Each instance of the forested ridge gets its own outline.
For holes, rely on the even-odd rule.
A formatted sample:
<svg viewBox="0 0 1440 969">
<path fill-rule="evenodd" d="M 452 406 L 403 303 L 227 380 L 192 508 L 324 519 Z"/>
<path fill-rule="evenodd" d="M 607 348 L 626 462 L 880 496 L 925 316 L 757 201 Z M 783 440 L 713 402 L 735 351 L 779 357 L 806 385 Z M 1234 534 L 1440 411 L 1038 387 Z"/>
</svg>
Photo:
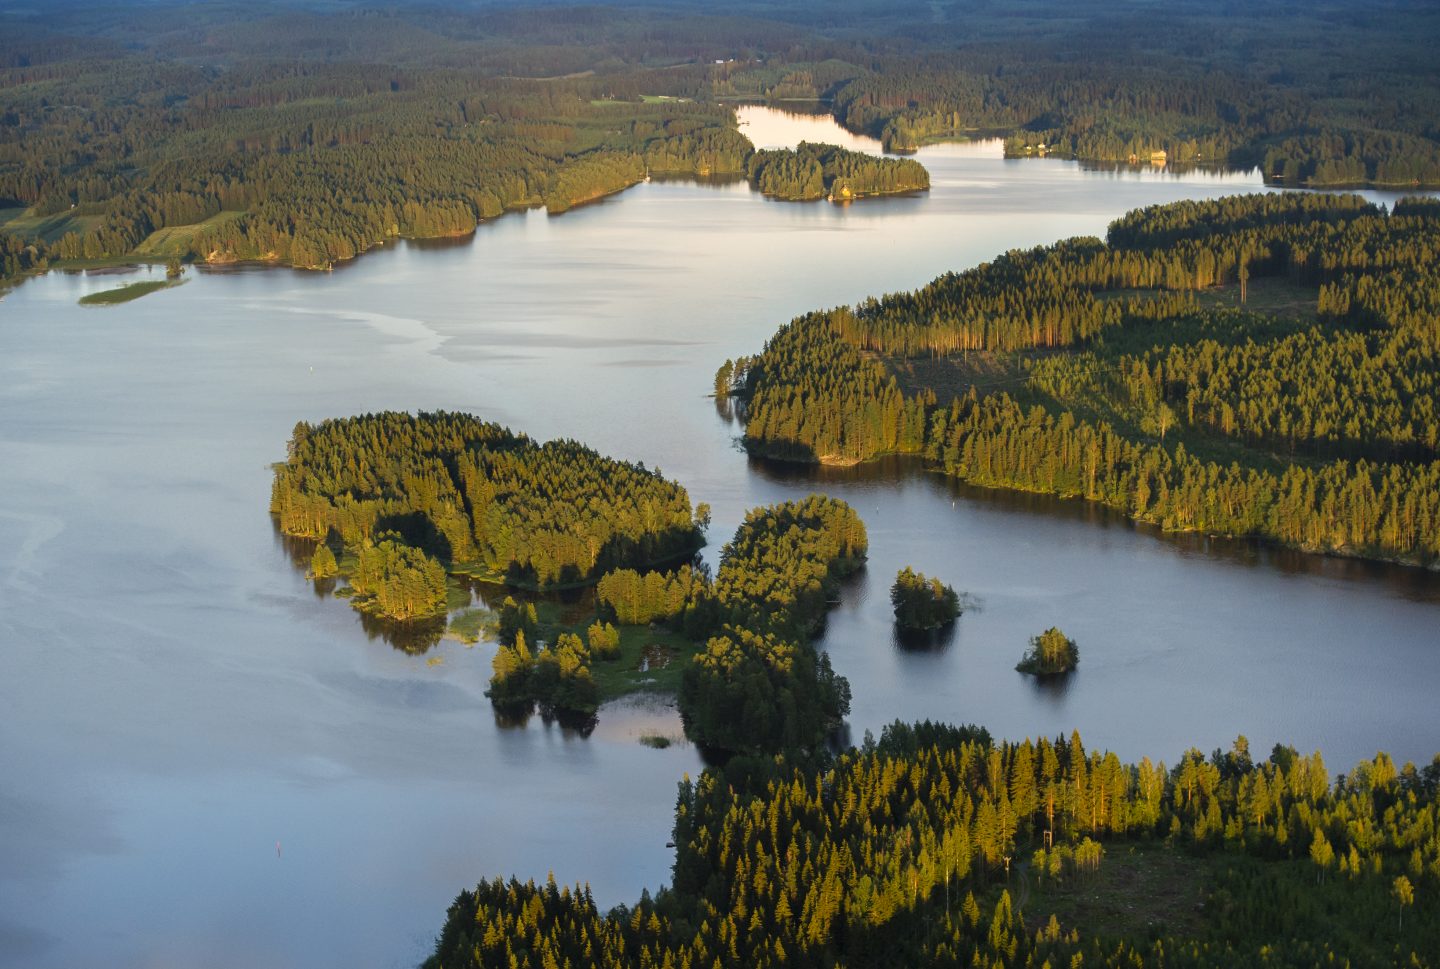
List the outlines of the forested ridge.
<svg viewBox="0 0 1440 969">
<path fill-rule="evenodd" d="M 789 460 L 851 462 L 895 452 L 922 455 L 947 473 L 977 484 L 1088 498 L 1169 529 L 1266 538 L 1299 548 L 1429 564 L 1440 561 L 1440 482 L 1435 365 L 1440 338 L 1440 204 L 1404 199 L 1388 214 L 1352 196 L 1285 194 L 1180 203 L 1134 212 L 1111 225 L 1108 241 L 1078 239 L 1002 256 L 973 270 L 945 275 L 922 289 L 799 318 L 781 330 L 746 370 L 738 392 L 748 397 L 746 443 L 753 452 Z M 947 377 L 902 387 L 904 371 L 920 364 Z"/>
<path fill-rule="evenodd" d="M 1440 143 L 1436 139 L 1437 86 L 1425 52 L 1440 31 L 1434 10 L 1422 4 L 1386 3 L 1362 11 L 1338 2 L 1285 7 L 1184 3 L 1142 8 L 1084 1 L 1059 9 L 1042 3 L 1015 10 L 977 5 L 941 24 L 927 25 L 928 36 L 955 39 L 837 86 L 833 113 L 849 128 L 882 137 L 888 150 L 912 150 L 932 140 L 986 133 L 1005 133 L 1007 155 L 1022 157 L 1050 154 L 1096 161 L 1261 166 L 1266 177 L 1290 186 L 1440 185 Z"/>
<path fill-rule="evenodd" d="M 607 99 L 628 80 L 551 82 L 509 80 L 450 70 L 397 70 L 384 65 L 244 66 L 222 73 L 193 70 L 160 72 L 157 84 L 154 64 L 131 59 L 82 63 L 76 77 L 9 81 L 10 126 L 0 126 L 0 199 L 24 209 L 23 217 L 7 224 L 6 273 L 13 274 L 54 261 L 131 255 L 210 261 L 266 260 L 310 268 L 325 268 L 393 238 L 457 235 L 509 210 L 538 205 L 557 212 L 644 180 L 649 160 L 665 172 L 738 170 L 743 161 L 716 153 L 735 151 L 732 113 L 726 108 L 676 100 L 652 103 Z M 108 88 L 155 84 L 116 117 Z M 72 108 L 58 113 L 48 103 L 58 95 Z"/>
<path fill-rule="evenodd" d="M 1440 20 L 1426 5 L 1392 1 L 1361 10 L 1333 1 L 1276 11 L 1188 0 L 1134 12 L 1098 2 L 1028 4 L 1022 15 L 986 4 L 732 4 L 702 8 L 685 0 L 661 0 L 662 24 L 652 8 L 463 9 L 456 7 L 330 10 L 265 0 L 243 7 L 41 8 L 9 11 L 0 44 L 0 277 L 14 277 L 64 260 L 258 260 L 325 268 L 395 238 L 456 235 L 506 211 L 540 204 L 558 212 L 658 173 L 746 174 L 751 150 L 721 98 L 820 98 L 843 124 L 903 151 L 937 138 L 1003 133 L 1010 154 L 1065 154 L 1092 160 L 1257 165 L 1283 185 L 1440 185 L 1440 95 L 1430 59 Z M 838 176 L 840 196 L 921 188 L 920 173 L 896 163 L 863 162 L 875 172 Z M 769 192 L 816 197 L 811 163 L 794 155 L 767 160 Z"/>
<path fill-rule="evenodd" d="M 523 435 L 461 413 L 386 413 L 297 425 L 288 444 L 288 460 L 276 465 L 270 508 L 284 534 L 359 550 L 398 542 L 457 571 L 470 570 L 515 585 L 542 587 L 593 581 L 612 568 L 649 565 L 688 557 L 703 543 L 702 524 L 684 489 L 641 465 L 609 459 L 571 440 L 538 444 Z"/>
<path fill-rule="evenodd" d="M 7 278 L 63 262 L 125 259 L 271 262 L 325 269 L 393 239 L 460 235 L 508 211 L 538 205 L 556 214 L 659 174 L 744 175 L 753 147 L 736 128 L 732 109 L 709 100 L 712 70 L 696 51 L 786 47 L 799 57 L 813 53 L 784 25 L 719 16 L 678 18 L 657 35 L 643 11 L 577 9 L 549 12 L 422 10 L 295 11 L 283 3 L 261 3 L 248 13 L 209 8 L 190 31 L 156 19 L 165 6 L 126 15 L 58 16 L 11 31 L 0 40 L 0 86 L 6 98 L 0 121 L 0 272 Z M 856 196 L 894 190 L 893 168 L 914 184 L 916 165 L 868 160 L 841 162 L 841 191 L 853 183 Z"/>
<path fill-rule="evenodd" d="M 981 729 L 896 723 L 881 736 L 818 767 L 797 767 L 777 757 L 767 779 L 746 785 L 716 769 L 680 784 L 674 831 L 676 855 L 671 886 L 602 915 L 587 889 L 494 879 L 456 897 L 427 966 L 437 969 L 489 966 L 1033 966 L 1311 967 L 1318 964 L 1430 967 L 1440 949 L 1440 758 L 1422 769 L 1380 755 L 1333 779 L 1319 752 L 1308 756 L 1278 744 L 1266 759 L 1255 761 L 1243 736 L 1230 751 L 1185 751 L 1173 766 L 1086 749 L 1079 736 L 996 743 Z M 1106 934 L 1057 916 L 1070 894 L 1149 875 L 1134 859 L 1167 860 L 1201 904 L 1195 912 L 1151 902 L 1144 916 L 1119 913 Z"/>
</svg>

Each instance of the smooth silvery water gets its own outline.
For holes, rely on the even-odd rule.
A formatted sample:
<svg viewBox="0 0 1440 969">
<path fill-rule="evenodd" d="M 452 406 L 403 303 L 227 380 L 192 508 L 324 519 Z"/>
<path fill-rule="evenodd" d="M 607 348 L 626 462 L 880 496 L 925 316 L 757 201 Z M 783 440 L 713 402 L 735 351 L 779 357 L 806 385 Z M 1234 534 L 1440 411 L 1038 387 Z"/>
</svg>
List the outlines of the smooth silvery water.
<svg viewBox="0 0 1440 969">
<path fill-rule="evenodd" d="M 266 515 L 270 470 L 295 422 L 389 408 L 467 410 L 543 437 L 566 436 L 661 469 L 714 508 L 711 557 L 748 507 L 821 489 L 853 502 L 870 526 L 871 565 L 848 586 L 822 643 L 854 685 L 854 733 L 918 716 L 979 722 L 1010 738 L 1080 730 L 1090 744 L 1171 761 L 1190 744 L 1209 750 L 1244 732 L 1262 754 L 1277 740 L 1324 750 L 1335 771 L 1380 748 L 1420 761 L 1440 749 L 1431 686 L 1440 679 L 1440 579 L 1426 573 L 1158 536 L 1077 504 L 968 492 L 909 466 L 813 472 L 752 464 L 706 394 L 721 360 L 757 350 L 778 325 L 799 312 L 916 285 L 1009 248 L 1092 232 L 1136 205 L 1262 189 L 1253 174 L 1094 172 L 1064 161 L 1004 161 L 995 142 L 923 150 L 935 187 L 926 195 L 841 206 L 768 202 L 740 184 L 651 183 L 555 219 L 538 212 L 504 217 L 457 244 L 398 244 L 328 274 L 257 268 L 193 272 L 187 285 L 120 306 L 80 308 L 76 298 L 131 277 L 54 274 L 24 283 L 0 302 L 0 785 L 0 963 L 39 967 L 412 965 L 423 957 L 455 891 L 485 875 L 587 880 L 604 906 L 667 882 L 674 783 L 701 765 L 693 748 L 646 749 L 639 733 L 676 728 L 668 708 L 607 708 L 588 739 L 534 721 L 520 730 L 499 727 L 483 694 L 493 646 L 448 642 L 414 657 L 368 637 L 345 602 L 316 596 L 290 562 Z M 918 651 L 893 642 L 887 585 L 903 563 L 937 575 L 982 599 L 946 642 Z M 1041 688 L 1012 670 L 1028 637 L 1057 622 L 1081 643 L 1082 669 L 1063 689 Z M 827 121 L 745 108 L 746 130 L 759 145 L 850 138 Z"/>
</svg>

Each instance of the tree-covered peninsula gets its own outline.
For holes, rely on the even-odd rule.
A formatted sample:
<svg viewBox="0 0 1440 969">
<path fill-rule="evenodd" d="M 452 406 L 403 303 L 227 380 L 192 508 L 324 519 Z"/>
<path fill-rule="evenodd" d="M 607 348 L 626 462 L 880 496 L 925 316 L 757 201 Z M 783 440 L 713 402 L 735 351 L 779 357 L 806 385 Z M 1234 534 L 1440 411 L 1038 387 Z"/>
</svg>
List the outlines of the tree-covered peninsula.
<svg viewBox="0 0 1440 969">
<path fill-rule="evenodd" d="M 1242 736 L 1229 751 L 1184 751 L 1173 766 L 1086 749 L 1079 736 L 997 743 L 983 729 L 896 723 L 879 738 L 814 767 L 777 757 L 757 781 L 714 769 L 680 784 L 673 835 L 676 853 L 671 886 L 603 914 L 587 889 L 495 879 L 460 893 L 450 909 L 426 969 L 571 966 L 754 967 L 1165 966 L 1205 969 L 1258 965 L 1294 969 L 1333 964 L 1434 969 L 1440 946 L 1440 839 L 1436 839 L 1440 759 L 1420 770 L 1381 753 L 1333 779 L 1322 757 L 1279 745 L 1257 762 Z M 1106 898 L 1103 920 L 1094 914 L 1094 897 Z"/>
<path fill-rule="evenodd" d="M 1440 373 L 1440 203 L 1403 199 L 1389 213 L 1354 196 L 1285 194 L 1178 203 L 1134 212 L 1112 223 L 1107 240 L 1081 239 L 1005 254 L 972 270 L 944 275 L 920 290 L 799 318 L 781 329 L 743 374 L 747 445 L 752 453 L 790 461 L 852 463 L 891 453 L 916 454 L 947 474 L 975 484 L 1086 498 L 1168 529 L 1264 538 L 1297 548 L 1427 565 L 1440 561 L 1440 439 L 1436 375 Z"/>
<path fill-rule="evenodd" d="M 593 582 L 612 568 L 650 566 L 687 558 L 703 544 L 703 510 L 697 514 L 682 487 L 639 465 L 607 458 L 572 441 L 535 442 L 525 436 L 465 414 L 438 412 L 417 414 L 386 412 L 295 426 L 285 461 L 275 466 L 270 510 L 283 534 L 327 544 L 342 551 L 355 592 L 384 616 L 403 618 L 443 611 L 445 598 L 434 593 L 447 570 L 533 589 Z"/>
<path fill-rule="evenodd" d="M 496 659 L 490 694 L 499 706 L 532 701 L 564 708 L 551 691 L 538 688 L 532 674 L 545 655 L 531 653 L 539 636 L 548 644 L 570 643 L 572 674 L 604 680 L 612 663 L 638 639 L 666 643 L 664 683 L 676 692 L 687 737 L 716 754 L 768 755 L 784 750 L 814 752 L 849 712 L 850 687 L 812 643 L 838 593 L 839 580 L 863 566 L 868 544 L 864 524 L 848 504 L 817 494 L 806 499 L 752 509 L 723 550 L 714 579 L 705 568 L 687 564 L 673 571 L 617 569 L 602 577 L 596 588 L 597 615 L 564 625 L 538 623 L 534 608 L 502 607 L 499 628 L 502 650 Z M 632 679 L 625 687 L 640 688 Z"/>
<path fill-rule="evenodd" d="M 838 203 L 872 196 L 928 190 L 930 184 L 928 172 L 917 162 L 910 159 L 880 158 L 832 145 L 801 142 L 796 149 L 761 150 L 750 156 L 746 168 L 750 184 L 765 195 L 788 201 L 810 201 L 825 198 Z"/>
<path fill-rule="evenodd" d="M 688 736 L 706 748 L 746 754 L 818 749 L 826 734 L 849 713 L 850 686 L 811 644 L 835 596 L 839 579 L 862 566 L 869 545 L 864 524 L 849 504 L 819 495 L 752 510 L 725 548 L 710 596 L 714 627 L 681 681 L 680 708 Z"/>
</svg>

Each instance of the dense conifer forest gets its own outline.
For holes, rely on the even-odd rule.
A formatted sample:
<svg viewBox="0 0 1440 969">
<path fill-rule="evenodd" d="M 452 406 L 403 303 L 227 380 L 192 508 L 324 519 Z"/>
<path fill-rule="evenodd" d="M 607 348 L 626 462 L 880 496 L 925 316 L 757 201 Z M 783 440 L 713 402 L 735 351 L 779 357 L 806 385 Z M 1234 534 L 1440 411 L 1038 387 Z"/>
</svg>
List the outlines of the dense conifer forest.
<svg viewBox="0 0 1440 969">
<path fill-rule="evenodd" d="M 902 193 L 929 189 L 929 175 L 919 163 L 906 159 L 877 158 L 831 145 L 802 143 L 795 150 L 760 150 L 751 156 L 747 164 L 747 174 L 752 186 L 766 195 L 785 200 L 804 201 L 827 198 L 833 201 L 848 201 L 868 196 Z"/>
<path fill-rule="evenodd" d="M 703 542 L 702 522 L 682 487 L 641 466 L 606 458 L 572 441 L 554 441 L 543 444 L 464 413 L 383 413 L 295 426 L 286 461 L 276 465 L 270 510 L 284 534 L 355 552 L 359 564 L 351 579 L 357 593 L 374 596 L 383 614 L 398 619 L 437 611 L 434 590 L 439 567 L 522 586 L 544 588 L 595 581 L 609 569 L 688 558 Z M 394 600 L 378 594 L 389 583 L 422 589 L 413 605 L 387 607 Z M 428 576 L 424 581 L 404 578 L 416 569 Z"/>
<path fill-rule="evenodd" d="M 1173 766 L 1086 749 L 1079 736 L 999 743 L 977 728 L 898 724 L 819 767 L 798 767 L 779 756 L 763 777 L 743 781 L 715 768 L 680 785 L 673 832 L 676 849 L 672 886 L 605 914 L 587 889 L 495 879 L 457 896 L 439 937 L 430 969 L 494 966 L 867 966 L 1310 967 L 1320 964 L 1431 967 L 1440 948 L 1440 839 L 1437 834 L 1440 764 L 1397 766 L 1384 752 L 1333 779 L 1319 752 L 1306 756 L 1281 745 L 1257 762 L 1242 736 L 1229 751 L 1185 751 Z M 1069 917 L 1071 899 L 1127 884 L 1141 911 L 1117 912 L 1102 933 Z M 1180 884 L 1193 909 L 1145 897 Z"/>
<path fill-rule="evenodd" d="M 921 455 L 947 473 L 976 484 L 1087 498 L 1169 529 L 1267 538 L 1293 547 L 1428 565 L 1440 560 L 1440 460 L 1435 385 L 1440 289 L 1434 268 L 1440 241 L 1440 204 L 1404 199 L 1389 214 L 1353 196 L 1292 194 L 1181 203 L 1134 212 L 1111 225 L 1108 240 L 1079 239 L 1001 256 L 975 269 L 943 276 L 923 289 L 800 318 L 783 328 L 744 372 L 746 443 L 756 453 L 788 460 L 855 462 L 894 452 Z"/>
<path fill-rule="evenodd" d="M 838 579 L 862 566 L 869 543 L 863 522 L 845 502 L 819 495 L 751 511 L 723 551 L 713 591 L 714 613 L 721 625 L 686 671 L 680 691 L 680 708 L 688 736 L 709 749 L 737 753 L 813 750 L 849 712 L 850 688 L 846 680 L 833 672 L 829 659 L 810 644 L 837 593 Z"/>
<path fill-rule="evenodd" d="M 811 644 L 838 594 L 838 581 L 862 566 L 868 545 L 864 523 L 847 503 L 814 494 L 807 499 L 752 509 L 722 551 L 714 580 L 704 569 L 687 565 L 671 572 L 618 569 L 603 576 L 596 589 L 597 623 L 631 626 L 652 624 L 668 627 L 695 644 L 678 684 L 679 708 L 687 736 L 713 753 L 754 755 L 816 750 L 849 712 L 850 686 Z M 532 664 L 521 646 L 497 656 L 491 697 L 502 701 L 537 699 L 522 690 Z M 500 634 L 502 643 L 512 644 L 516 630 L 528 631 L 533 642 L 534 624 L 506 620 L 502 611 Z M 574 651 L 582 663 L 589 657 L 579 647 Z M 517 684 L 518 693 L 503 686 L 506 681 Z M 595 653 L 593 625 L 588 650 Z"/>
<path fill-rule="evenodd" d="M 1004 133 L 1014 155 L 1059 154 L 1106 162 L 1258 165 L 1283 185 L 1440 185 L 1439 94 L 1431 60 L 1438 15 L 1425 4 L 1392 2 L 1361 10 L 1335 0 L 1259 17 L 1250 6 L 1192 0 L 1132 12 L 1098 1 L 1026 4 L 1024 15 L 987 3 L 701 4 L 666 0 L 645 9 L 428 7 L 329 9 L 274 0 L 241 7 L 152 5 L 128 11 L 66 3 L 9 11 L 0 43 L 0 279 L 67 262 L 125 259 L 260 260 L 324 269 L 394 238 L 457 235 L 509 210 L 541 204 L 556 213 L 660 173 L 750 175 L 763 190 L 782 197 L 855 196 L 923 187 L 924 173 L 895 163 L 819 160 L 791 154 L 754 160 L 723 99 L 817 98 L 845 125 L 903 151 L 935 139 Z"/>
<path fill-rule="evenodd" d="M 1050 676 L 1069 672 L 1075 669 L 1079 661 L 1079 654 L 1076 642 L 1068 637 L 1057 627 L 1052 627 L 1043 633 L 1030 639 L 1030 647 L 1016 668 L 1020 672 L 1041 676 Z"/>
<path fill-rule="evenodd" d="M 953 622 L 961 613 L 960 599 L 954 588 L 945 584 L 937 578 L 930 578 L 907 566 L 899 571 L 891 590 L 891 600 L 897 626 L 906 630 L 933 630 Z"/>
</svg>

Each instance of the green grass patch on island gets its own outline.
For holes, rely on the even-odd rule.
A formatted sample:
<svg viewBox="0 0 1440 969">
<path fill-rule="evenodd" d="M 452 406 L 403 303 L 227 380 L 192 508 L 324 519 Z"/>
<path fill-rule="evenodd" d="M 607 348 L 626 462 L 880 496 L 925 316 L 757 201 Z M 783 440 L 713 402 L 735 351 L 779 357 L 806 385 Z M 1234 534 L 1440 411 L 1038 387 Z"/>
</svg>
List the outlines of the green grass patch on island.
<svg viewBox="0 0 1440 969">
<path fill-rule="evenodd" d="M 174 287 L 183 284 L 183 280 L 166 279 L 168 280 L 148 280 L 127 284 L 117 288 L 89 294 L 82 297 L 78 301 L 80 305 L 113 305 L 128 302 L 157 291 Z"/>
<path fill-rule="evenodd" d="M 593 660 L 590 668 L 604 701 L 637 692 L 678 693 L 683 673 L 700 647 L 679 633 L 651 626 L 619 626 L 621 654 L 617 660 Z"/>
</svg>

